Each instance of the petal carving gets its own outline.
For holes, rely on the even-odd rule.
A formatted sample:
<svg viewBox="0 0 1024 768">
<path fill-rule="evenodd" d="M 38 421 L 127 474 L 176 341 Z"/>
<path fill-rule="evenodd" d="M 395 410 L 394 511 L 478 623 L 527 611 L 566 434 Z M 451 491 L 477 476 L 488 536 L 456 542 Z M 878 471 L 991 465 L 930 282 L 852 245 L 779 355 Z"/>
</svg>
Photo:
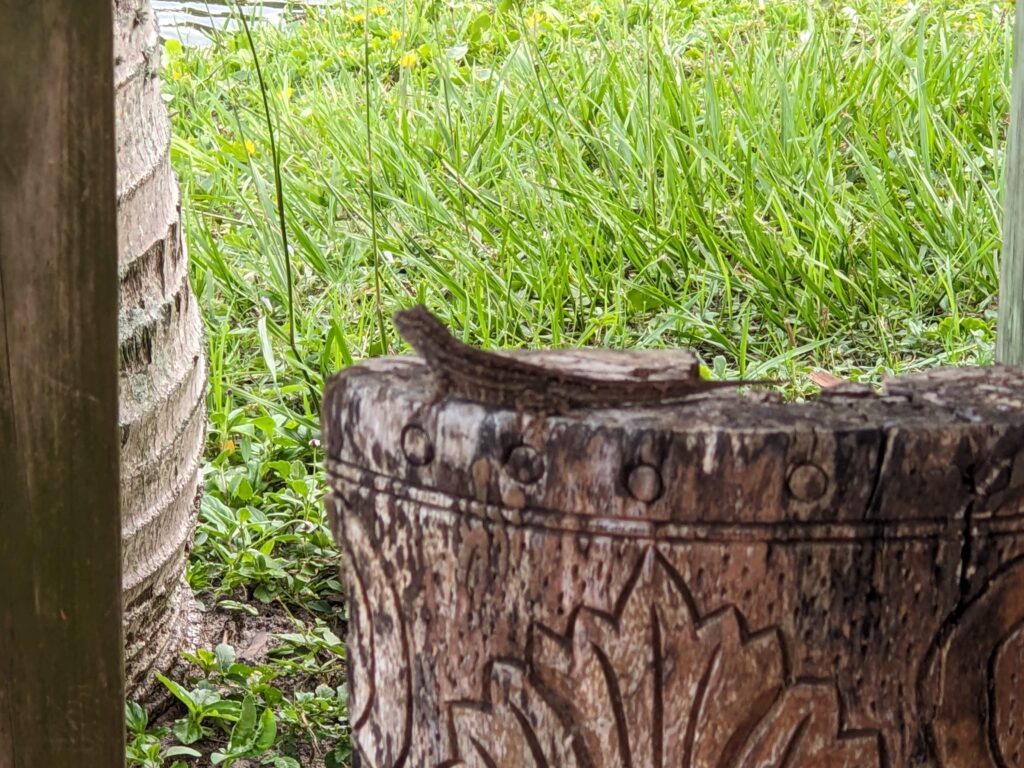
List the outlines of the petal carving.
<svg viewBox="0 0 1024 768">
<path fill-rule="evenodd" d="M 802 681 L 786 689 L 774 708 L 749 738 L 743 757 L 736 765 L 745 768 L 761 768 L 765 766 L 779 766 L 783 768 L 832 768 L 836 766 L 866 768 L 882 768 L 880 736 L 874 732 L 841 732 L 840 705 L 835 687 L 830 682 Z"/>
<path fill-rule="evenodd" d="M 489 703 L 457 702 L 450 706 L 451 740 L 457 745 L 459 758 L 444 763 L 443 767 L 490 768 L 507 765 L 528 768 L 581 768 L 587 764 L 576 760 L 576 751 L 559 715 L 527 679 L 523 665 L 510 662 L 498 662 L 491 666 L 489 681 Z"/>
</svg>

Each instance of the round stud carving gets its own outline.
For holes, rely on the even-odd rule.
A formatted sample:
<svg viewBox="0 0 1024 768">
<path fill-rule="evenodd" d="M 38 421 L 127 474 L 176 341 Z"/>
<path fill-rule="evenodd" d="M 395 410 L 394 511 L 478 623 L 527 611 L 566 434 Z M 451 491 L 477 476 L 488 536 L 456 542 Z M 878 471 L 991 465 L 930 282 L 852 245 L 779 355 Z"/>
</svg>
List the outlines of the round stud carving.
<svg viewBox="0 0 1024 768">
<path fill-rule="evenodd" d="M 662 480 L 659 471 L 653 466 L 646 464 L 639 464 L 630 470 L 627 480 L 627 484 L 630 494 L 639 501 L 646 503 L 654 502 L 661 494 L 663 489 Z"/>
<path fill-rule="evenodd" d="M 806 463 L 795 466 L 790 472 L 787 481 L 789 492 L 794 499 L 803 502 L 814 502 L 824 496 L 828 488 L 828 476 L 821 468 L 811 463 Z"/>
<path fill-rule="evenodd" d="M 526 445 L 519 445 L 512 449 L 505 463 L 505 467 L 510 477 L 521 483 L 530 484 L 540 479 L 544 472 L 544 460 L 542 455 L 533 447 Z"/>
<path fill-rule="evenodd" d="M 434 457 L 434 447 L 429 437 L 424 429 L 418 425 L 412 424 L 405 427 L 402 433 L 402 450 L 407 460 L 413 465 L 422 466 L 430 463 Z"/>
</svg>

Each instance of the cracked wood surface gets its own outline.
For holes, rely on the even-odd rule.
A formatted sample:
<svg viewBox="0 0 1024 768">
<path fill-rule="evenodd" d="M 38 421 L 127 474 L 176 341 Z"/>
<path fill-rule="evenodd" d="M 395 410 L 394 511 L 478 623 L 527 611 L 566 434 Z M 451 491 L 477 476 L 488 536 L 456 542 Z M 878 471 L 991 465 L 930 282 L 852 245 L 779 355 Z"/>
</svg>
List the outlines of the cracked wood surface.
<svg viewBox="0 0 1024 768">
<path fill-rule="evenodd" d="M 944 370 L 888 383 L 882 393 L 844 383 L 805 403 L 782 403 L 774 393 L 718 390 L 670 405 L 588 408 L 547 416 L 438 390 L 418 358 L 392 358 L 357 365 L 332 379 L 323 408 L 333 517 L 350 598 L 350 713 L 362 766 L 730 766 L 1014 768 L 1023 767 L 1024 639 L 1024 373 L 1002 368 Z"/>
</svg>

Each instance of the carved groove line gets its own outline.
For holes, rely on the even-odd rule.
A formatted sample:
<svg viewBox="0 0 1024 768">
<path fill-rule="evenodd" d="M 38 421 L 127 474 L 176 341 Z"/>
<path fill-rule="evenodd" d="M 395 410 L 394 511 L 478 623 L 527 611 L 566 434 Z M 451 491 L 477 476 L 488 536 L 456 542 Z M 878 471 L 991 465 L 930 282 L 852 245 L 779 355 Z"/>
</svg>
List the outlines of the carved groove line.
<svg viewBox="0 0 1024 768">
<path fill-rule="evenodd" d="M 799 744 L 803 737 L 810 723 L 811 715 L 806 715 L 794 730 L 779 764 L 779 768 L 796 768 L 793 763 Z"/>
<path fill-rule="evenodd" d="M 1000 695 L 995 667 L 1004 648 L 1015 639 L 1024 627 L 1024 556 L 1007 562 L 984 582 L 969 601 L 959 603 L 933 639 L 918 679 L 918 707 L 926 714 L 926 736 L 928 747 L 938 768 L 1023 768 L 1024 762 L 1016 752 L 1007 756 L 1000 739 L 1010 734 L 1000 731 Z M 1024 684 L 1019 677 L 1009 682 L 1013 687 L 1009 695 L 1024 694 Z"/>
<path fill-rule="evenodd" d="M 695 699 L 695 706 L 691 708 L 688 720 L 684 745 L 684 759 L 682 764 L 689 768 L 693 763 L 693 757 L 697 736 L 697 727 L 707 701 L 710 680 L 721 652 L 721 644 L 715 648 L 705 667 L 697 687 Z"/>
<path fill-rule="evenodd" d="M 651 604 L 649 618 L 651 629 L 651 642 L 653 654 L 653 678 L 652 726 L 654 765 L 663 765 L 663 752 L 664 748 L 663 739 L 664 709 L 664 662 L 662 650 L 661 626 L 656 606 Z"/>
<path fill-rule="evenodd" d="M 633 764 L 626 718 L 621 693 L 612 663 L 605 651 L 592 641 L 591 647 L 601 666 L 605 682 L 609 690 L 609 695 L 615 719 L 620 754 L 623 764 L 627 768 L 632 768 Z M 660 668 L 656 659 L 655 668 L 656 679 L 660 679 Z"/>
<path fill-rule="evenodd" d="M 538 768 L 549 768 L 549 765 L 544 754 L 537 735 L 524 712 L 518 706 L 513 705 L 511 709 L 524 733 L 529 748 Z"/>
<path fill-rule="evenodd" d="M 333 473 L 328 477 L 336 494 L 361 486 L 371 485 L 374 493 L 415 504 L 426 514 L 449 519 L 473 518 L 484 524 L 571 535 L 594 535 L 629 541 L 647 540 L 663 542 L 754 543 L 801 543 L 829 545 L 859 543 L 863 541 L 933 542 L 937 539 L 961 540 L 962 526 L 957 520 L 938 519 L 855 521 L 837 523 L 790 520 L 767 522 L 735 522 L 703 521 L 699 522 L 649 521 L 608 516 L 591 516 L 533 507 L 525 510 L 511 509 L 452 496 L 440 491 L 411 486 L 380 475 L 378 483 L 361 483 L 359 479 Z M 997 530 L 1001 535 L 1024 531 L 1024 512 L 1017 515 L 975 520 L 975 527 Z M 570 520 L 574 525 L 558 525 L 555 520 Z"/>
</svg>

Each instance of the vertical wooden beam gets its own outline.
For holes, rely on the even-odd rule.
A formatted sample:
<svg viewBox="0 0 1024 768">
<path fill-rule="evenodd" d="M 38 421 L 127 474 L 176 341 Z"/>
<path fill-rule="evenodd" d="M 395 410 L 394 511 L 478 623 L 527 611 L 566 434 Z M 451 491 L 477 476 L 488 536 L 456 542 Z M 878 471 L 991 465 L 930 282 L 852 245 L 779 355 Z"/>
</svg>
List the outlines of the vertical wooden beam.
<svg viewBox="0 0 1024 768">
<path fill-rule="evenodd" d="M 1024 59 L 1024 8 L 1018 3 L 1015 24 L 1010 126 L 1007 139 L 1003 232 L 1003 245 L 1001 261 L 1000 294 L 996 361 L 1013 365 L 1024 365 L 1024 163 Z"/>
<path fill-rule="evenodd" d="M 117 408 L 117 264 L 111 0 L 0 0 L 0 768 L 35 768 L 69 766 L 114 768 L 124 761 Z"/>
</svg>

